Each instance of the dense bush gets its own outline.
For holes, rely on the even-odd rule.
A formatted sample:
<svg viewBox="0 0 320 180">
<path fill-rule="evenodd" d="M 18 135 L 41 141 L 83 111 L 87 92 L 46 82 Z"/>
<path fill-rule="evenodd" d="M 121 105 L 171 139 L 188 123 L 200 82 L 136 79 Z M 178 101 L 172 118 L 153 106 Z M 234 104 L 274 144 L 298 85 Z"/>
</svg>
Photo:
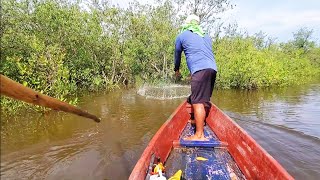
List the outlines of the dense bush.
<svg viewBox="0 0 320 180">
<path fill-rule="evenodd" d="M 173 75 L 173 55 L 175 38 L 179 31 L 182 16 L 176 16 L 178 10 L 174 4 L 181 1 L 166 1 L 155 6 L 132 3 L 128 9 L 123 9 L 106 4 L 99 4 L 95 0 L 86 5 L 76 1 L 43 0 L 39 1 L 19 0 L 3 0 L 2 4 L 1 25 L 1 73 L 29 87 L 48 95 L 64 100 L 75 95 L 78 90 L 88 90 L 111 89 L 123 84 L 135 84 L 138 79 L 144 82 L 161 82 L 170 80 Z M 219 70 L 217 84 L 218 88 L 244 88 L 248 89 L 275 86 L 281 86 L 296 83 L 302 83 L 301 79 L 309 78 L 319 72 L 320 62 L 320 48 L 308 38 L 312 32 L 303 29 L 296 33 L 294 40 L 284 44 L 269 43 L 258 37 L 240 36 L 236 33 L 230 36 L 214 37 L 214 50 Z M 198 1 L 209 6 L 221 8 L 215 12 L 223 12 L 230 5 L 228 0 L 218 1 Z M 3 108 L 13 109 L 12 101 L 2 98 L 1 104 Z M 207 30 L 213 29 L 210 23 L 214 21 L 213 17 L 208 17 L 204 24 Z M 189 73 L 184 61 L 181 72 L 185 78 Z M 203 18 L 207 14 L 212 16 L 212 12 L 202 12 Z M 224 4 L 226 6 L 215 6 L 214 2 Z M 191 4 L 184 4 L 189 7 L 198 7 Z M 14 102 L 16 107 L 21 104 Z"/>
<path fill-rule="evenodd" d="M 215 50 L 216 54 L 216 58 L 219 69 L 217 81 L 217 86 L 221 88 L 239 88 L 252 89 L 264 87 L 278 86 L 282 86 L 301 83 L 305 80 L 319 73 L 319 66 L 317 67 L 313 66 L 310 60 L 306 55 L 303 55 L 301 50 L 297 49 L 291 54 L 287 54 L 278 46 L 274 45 L 270 47 L 261 49 L 257 49 L 254 42 L 251 37 L 243 38 L 236 37 L 232 38 L 222 38 L 219 42 Z"/>
</svg>

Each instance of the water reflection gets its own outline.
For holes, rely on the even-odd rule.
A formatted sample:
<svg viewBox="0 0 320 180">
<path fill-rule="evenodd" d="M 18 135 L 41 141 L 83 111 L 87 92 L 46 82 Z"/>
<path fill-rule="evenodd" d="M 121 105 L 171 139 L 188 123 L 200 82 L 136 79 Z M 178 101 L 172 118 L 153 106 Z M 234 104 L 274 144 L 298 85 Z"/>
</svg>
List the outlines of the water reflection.
<svg viewBox="0 0 320 180">
<path fill-rule="evenodd" d="M 242 91 L 240 94 L 237 90 L 221 91 L 215 92 L 212 101 L 216 103 L 221 109 L 232 112 L 236 112 L 249 117 L 253 117 L 263 122 L 267 122 L 271 124 L 283 125 L 284 126 L 314 137 L 320 138 L 320 122 L 318 119 L 320 116 L 320 84 L 312 84 L 308 85 L 270 90 L 250 91 Z"/>
<path fill-rule="evenodd" d="M 84 118 L 75 116 L 70 114 L 51 112 L 43 116 L 29 114 L 11 119 L 1 119 L 1 179 L 37 179 L 41 177 L 48 179 L 127 179 L 133 167 L 151 138 L 184 98 L 175 98 L 167 100 L 160 100 L 139 95 L 133 90 L 120 90 L 115 92 L 102 94 L 88 94 L 80 98 L 80 106 L 102 118 L 102 122 L 98 124 Z M 233 90 L 215 91 L 212 100 L 217 105 L 235 120 L 296 178 L 316 179 L 320 177 L 320 146 L 319 133 L 320 127 L 319 123 L 320 111 L 320 83 L 307 86 L 293 87 L 284 89 L 257 91 L 239 91 Z"/>
</svg>

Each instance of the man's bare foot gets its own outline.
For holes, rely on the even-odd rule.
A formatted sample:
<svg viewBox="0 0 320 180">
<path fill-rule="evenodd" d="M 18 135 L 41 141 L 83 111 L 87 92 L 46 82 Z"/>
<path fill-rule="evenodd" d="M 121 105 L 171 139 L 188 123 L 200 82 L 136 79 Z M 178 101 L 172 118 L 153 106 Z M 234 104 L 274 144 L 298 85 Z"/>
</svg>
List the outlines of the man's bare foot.
<svg viewBox="0 0 320 180">
<path fill-rule="evenodd" d="M 208 139 L 203 136 L 199 137 L 197 135 L 194 135 L 184 138 L 184 140 L 189 141 L 209 141 L 209 139 Z"/>
<path fill-rule="evenodd" d="M 188 121 L 191 125 L 195 125 L 196 123 L 196 121 L 191 119 L 188 120 Z"/>
</svg>

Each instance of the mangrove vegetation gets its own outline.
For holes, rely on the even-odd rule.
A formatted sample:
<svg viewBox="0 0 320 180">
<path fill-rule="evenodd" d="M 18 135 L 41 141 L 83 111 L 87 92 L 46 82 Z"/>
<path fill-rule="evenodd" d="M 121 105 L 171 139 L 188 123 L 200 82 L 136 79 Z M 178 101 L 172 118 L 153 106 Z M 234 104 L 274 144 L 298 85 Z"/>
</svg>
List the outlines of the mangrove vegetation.
<svg viewBox="0 0 320 180">
<path fill-rule="evenodd" d="M 234 88 L 253 89 L 278 86 L 286 86 L 305 82 L 309 79 L 319 76 L 320 66 L 320 46 L 312 39 L 313 29 L 304 28 L 293 34 L 293 39 L 285 43 L 278 43 L 275 38 L 269 37 L 262 31 L 254 35 L 239 31 L 236 24 L 229 24 L 219 23 L 217 16 L 234 7 L 228 0 L 214 1 L 199 0 L 196 5 L 193 1 L 159 1 L 155 4 L 141 4 L 134 2 L 126 7 L 122 7 L 103 1 L 88 0 L 84 1 L 52 0 L 3 0 L 1 6 L 1 73 L 6 76 L 26 86 L 50 96 L 72 103 L 76 103 L 76 93 L 82 90 L 94 91 L 118 88 L 123 85 L 127 86 L 139 84 L 146 82 L 152 83 L 171 82 L 174 73 L 173 68 L 174 41 L 186 16 L 192 12 L 200 16 L 204 28 L 213 38 L 213 47 L 218 67 L 217 88 Z M 14 111 L 24 105 L 24 104 L 1 97 L 1 105 L 3 111 Z M 188 77 L 189 72 L 184 62 L 181 72 L 184 78 Z"/>
</svg>

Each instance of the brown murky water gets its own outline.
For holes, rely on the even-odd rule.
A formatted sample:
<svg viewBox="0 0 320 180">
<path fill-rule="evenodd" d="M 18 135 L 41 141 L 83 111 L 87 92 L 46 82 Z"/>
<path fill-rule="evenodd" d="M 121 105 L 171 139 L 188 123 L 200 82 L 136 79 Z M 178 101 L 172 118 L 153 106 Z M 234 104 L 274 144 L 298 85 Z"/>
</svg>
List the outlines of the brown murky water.
<svg viewBox="0 0 320 180">
<path fill-rule="evenodd" d="M 36 115 L 28 114 L 10 119 L 1 118 L 1 179 L 120 179 L 127 179 L 136 162 L 151 138 L 163 123 L 185 98 L 166 99 L 166 97 L 175 97 L 187 95 L 188 91 L 187 87 L 162 87 L 169 90 L 164 93 L 153 89 L 155 95 L 147 95 L 145 91 L 139 93 L 145 96 L 138 95 L 136 90 L 123 90 L 105 94 L 90 94 L 82 96 L 79 106 L 101 117 L 103 122 L 97 124 L 90 120 L 70 114 L 51 112 L 45 115 Z M 320 179 L 320 82 L 312 84 L 282 89 L 263 90 L 250 92 L 237 90 L 215 91 L 212 100 L 217 105 L 231 117 L 276 159 L 297 179 Z M 157 99 L 151 97 L 156 95 Z"/>
</svg>

